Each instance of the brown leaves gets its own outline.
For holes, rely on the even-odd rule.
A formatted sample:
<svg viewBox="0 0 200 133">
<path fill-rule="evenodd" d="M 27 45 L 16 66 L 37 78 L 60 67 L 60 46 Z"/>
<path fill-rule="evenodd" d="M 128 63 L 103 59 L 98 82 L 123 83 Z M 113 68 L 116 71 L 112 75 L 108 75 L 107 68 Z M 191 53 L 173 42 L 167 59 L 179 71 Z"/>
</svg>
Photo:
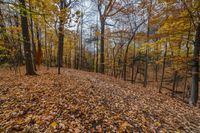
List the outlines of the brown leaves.
<svg viewBox="0 0 200 133">
<path fill-rule="evenodd" d="M 200 132 L 200 111 L 196 109 L 169 97 L 158 93 L 152 88 L 147 88 L 145 89 L 140 86 L 131 84 L 120 80 L 98 74 L 65 69 L 61 75 L 56 75 L 56 69 L 46 71 L 42 69 L 39 76 L 32 77 L 15 75 L 8 71 L 0 70 L 1 75 L 0 88 L 0 132 L 70 132 L 74 133 L 85 132 L 158 132 L 165 132 L 169 131 L 174 132 Z"/>
</svg>

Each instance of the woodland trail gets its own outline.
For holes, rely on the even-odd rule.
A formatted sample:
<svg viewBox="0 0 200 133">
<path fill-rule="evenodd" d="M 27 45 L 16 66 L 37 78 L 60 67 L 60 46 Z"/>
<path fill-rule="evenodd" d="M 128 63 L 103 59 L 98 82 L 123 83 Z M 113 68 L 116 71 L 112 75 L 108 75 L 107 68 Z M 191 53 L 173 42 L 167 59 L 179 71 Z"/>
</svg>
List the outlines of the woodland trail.
<svg viewBox="0 0 200 133">
<path fill-rule="evenodd" d="M 56 69 L 52 68 L 48 71 L 43 69 L 39 71 L 39 76 L 19 76 L 7 70 L 0 70 L 0 132 L 32 132 L 30 133 L 44 132 L 48 133 L 53 132 L 63 133 L 68 132 L 76 133 L 83 132 L 133 132 L 146 132 L 146 133 L 163 131 L 164 132 L 192 132 L 196 133 L 200 132 L 200 110 L 196 107 L 192 107 L 168 96 L 163 94 L 159 94 L 158 91 L 153 88 L 144 88 L 140 85 L 136 85 L 112 78 L 104 75 L 62 68 L 62 75 L 57 75 Z"/>
</svg>

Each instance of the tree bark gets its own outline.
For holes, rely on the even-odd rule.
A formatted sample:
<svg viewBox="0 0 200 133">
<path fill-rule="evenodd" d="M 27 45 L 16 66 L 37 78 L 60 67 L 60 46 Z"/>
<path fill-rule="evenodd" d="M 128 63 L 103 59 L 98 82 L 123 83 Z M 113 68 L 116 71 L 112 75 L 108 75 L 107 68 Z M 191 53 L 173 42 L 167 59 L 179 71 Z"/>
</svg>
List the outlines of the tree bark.
<svg viewBox="0 0 200 133">
<path fill-rule="evenodd" d="M 185 65 L 187 65 L 186 68 L 185 76 L 184 85 L 183 98 L 184 101 L 186 94 L 187 83 L 188 77 L 187 78 L 189 68 L 187 64 Z M 186 42 L 186 47 L 187 51 L 186 49 L 186 54 L 187 60 L 188 60 L 190 48 L 189 46 L 189 42 L 191 33 L 191 22 L 190 24 L 190 28 L 188 33 L 187 44 Z"/>
<path fill-rule="evenodd" d="M 165 50 L 163 60 L 162 74 L 161 81 L 159 91 L 160 94 L 161 92 L 162 86 L 164 78 L 165 70 L 166 63 L 167 49 L 167 42 L 165 45 Z"/>
<path fill-rule="evenodd" d="M 172 97 L 173 97 L 175 93 L 176 85 L 177 74 L 178 74 L 177 70 L 175 70 L 173 75 L 173 79 L 172 92 Z"/>
<path fill-rule="evenodd" d="M 80 31 L 81 29 L 80 33 L 81 31 L 80 36 L 80 62 L 79 69 L 81 70 L 83 66 L 83 13 L 81 13 L 81 27 Z"/>
<path fill-rule="evenodd" d="M 37 71 L 36 64 L 36 48 L 34 38 L 33 24 L 32 15 L 31 11 L 32 13 L 31 4 L 30 0 L 29 1 L 29 6 L 30 18 L 30 22 L 31 36 L 32 48 L 33 62 L 33 66 L 35 71 Z"/>
<path fill-rule="evenodd" d="M 41 36 L 41 31 L 38 25 L 37 24 L 36 29 L 37 30 L 36 34 L 38 46 L 37 48 L 38 48 L 36 56 L 36 62 L 38 66 L 38 69 L 40 65 L 42 62 L 42 49 Z"/>
<path fill-rule="evenodd" d="M 28 24 L 27 15 L 26 9 L 25 0 L 19 0 L 22 7 L 20 11 L 21 15 L 20 13 L 21 17 L 21 25 L 23 38 L 24 48 L 25 57 L 26 71 L 26 75 L 34 75 L 36 74 L 34 70 L 32 62 L 31 49 L 30 39 L 29 32 Z"/>
<path fill-rule="evenodd" d="M 113 62 L 113 76 L 116 77 L 116 68 L 115 63 L 116 65 L 116 60 L 115 53 L 114 54 L 115 50 L 116 45 L 112 50 Z"/>
<path fill-rule="evenodd" d="M 49 56 L 48 52 L 47 39 L 47 32 L 46 23 L 45 26 L 45 63 L 48 71 L 49 67 Z"/>
<path fill-rule="evenodd" d="M 200 24 L 199 22 L 197 28 L 196 33 L 194 47 L 193 59 L 192 74 L 192 85 L 191 94 L 190 103 L 194 105 L 196 105 L 198 100 L 198 94 L 199 88 L 198 84 L 199 78 L 199 58 L 200 42 Z"/>
<path fill-rule="evenodd" d="M 126 73 L 127 69 L 126 70 L 127 66 L 127 61 L 128 51 L 130 44 L 131 43 L 129 43 L 126 48 L 124 59 L 124 66 L 123 67 L 124 71 L 123 69 L 124 73 L 123 76 L 124 74 L 124 79 L 126 82 L 126 78 L 127 76 L 126 75 L 127 71 Z"/>
<path fill-rule="evenodd" d="M 144 72 L 144 87 L 148 86 L 147 85 L 148 79 L 148 47 L 146 44 L 145 57 L 145 65 L 144 69 L 145 67 Z M 150 27 L 150 21 L 149 23 L 150 19 L 150 14 L 149 12 L 148 20 L 147 33 L 147 43 L 149 43 Z"/>
<path fill-rule="evenodd" d="M 99 37 L 97 35 L 96 48 L 96 73 L 98 73 L 98 63 L 99 61 L 98 62 L 99 50 L 99 44 L 98 46 L 99 41 Z"/>
<path fill-rule="evenodd" d="M 59 19 L 60 19 L 59 29 L 58 38 L 58 45 L 57 58 L 58 72 L 59 75 L 60 73 L 60 68 L 62 67 L 63 59 L 63 52 L 64 38 L 64 18 L 62 18 L 61 15 Z M 60 0 L 60 9 L 63 10 L 65 6 L 65 4 L 63 0 Z"/>
<path fill-rule="evenodd" d="M 105 61 L 104 52 L 104 41 L 105 27 L 105 19 L 101 17 L 100 20 L 101 18 L 101 38 L 100 42 L 101 40 L 100 47 L 100 73 L 104 74 L 105 70 L 104 71 L 105 67 L 105 64 L 104 59 Z"/>
<path fill-rule="evenodd" d="M 18 43 L 19 49 L 18 47 L 19 51 L 19 58 L 18 56 L 19 61 L 19 65 L 22 65 L 23 63 L 23 57 L 22 46 L 20 38 L 21 38 L 21 34 L 19 33 L 17 33 L 18 39 Z M 16 22 L 16 27 L 20 27 L 19 20 L 19 16 L 17 15 L 15 16 Z"/>
<path fill-rule="evenodd" d="M 134 40 L 133 53 L 132 67 L 131 81 L 133 83 L 134 83 L 134 79 L 135 65 L 135 59 L 136 53 L 135 42 L 135 38 Z"/>
</svg>

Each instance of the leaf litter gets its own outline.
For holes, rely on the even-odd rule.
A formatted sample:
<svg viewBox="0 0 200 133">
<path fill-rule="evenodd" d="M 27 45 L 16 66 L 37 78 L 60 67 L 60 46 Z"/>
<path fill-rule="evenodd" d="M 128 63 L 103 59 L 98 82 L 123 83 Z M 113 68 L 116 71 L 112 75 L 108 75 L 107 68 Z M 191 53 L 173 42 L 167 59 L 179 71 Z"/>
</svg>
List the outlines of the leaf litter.
<svg viewBox="0 0 200 133">
<path fill-rule="evenodd" d="M 200 132 L 200 110 L 196 107 L 192 107 L 168 96 L 160 93 L 153 87 L 143 88 L 142 86 L 130 83 L 104 75 L 68 69 L 63 69 L 62 75 L 57 75 L 57 71 L 53 68 L 47 71 L 43 67 L 39 72 L 39 76 L 25 76 L 22 74 L 15 74 L 7 70 L 0 70 L 0 132 L 5 133 L 19 132 L 28 133 L 46 133 L 55 132 L 62 133 L 69 132 L 73 133 L 92 132 L 90 133 L 100 132 L 134 132 L 155 133 L 159 132 L 163 133 L 168 132 L 177 132 L 196 133 Z"/>
</svg>

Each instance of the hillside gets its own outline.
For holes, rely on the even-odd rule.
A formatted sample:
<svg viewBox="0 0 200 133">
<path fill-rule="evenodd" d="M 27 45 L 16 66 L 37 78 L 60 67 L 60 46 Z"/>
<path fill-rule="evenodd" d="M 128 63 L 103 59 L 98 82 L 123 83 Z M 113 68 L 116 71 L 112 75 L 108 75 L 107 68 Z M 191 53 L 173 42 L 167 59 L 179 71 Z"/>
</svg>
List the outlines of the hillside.
<svg viewBox="0 0 200 133">
<path fill-rule="evenodd" d="M 95 132 L 121 132 L 125 131 L 130 132 L 174 132 L 192 132 L 196 133 L 200 132 L 200 110 L 196 107 L 192 107 L 168 96 L 163 94 L 159 94 L 155 88 L 144 88 L 140 85 L 136 85 L 112 78 L 104 75 L 68 69 L 63 69 L 62 74 L 57 76 L 57 70 L 53 68 L 47 71 L 42 69 L 38 72 L 39 76 L 24 76 L 23 71 L 21 75 L 5 70 L 0 70 L 0 132 L 36 132 L 64 132 Z"/>
</svg>

